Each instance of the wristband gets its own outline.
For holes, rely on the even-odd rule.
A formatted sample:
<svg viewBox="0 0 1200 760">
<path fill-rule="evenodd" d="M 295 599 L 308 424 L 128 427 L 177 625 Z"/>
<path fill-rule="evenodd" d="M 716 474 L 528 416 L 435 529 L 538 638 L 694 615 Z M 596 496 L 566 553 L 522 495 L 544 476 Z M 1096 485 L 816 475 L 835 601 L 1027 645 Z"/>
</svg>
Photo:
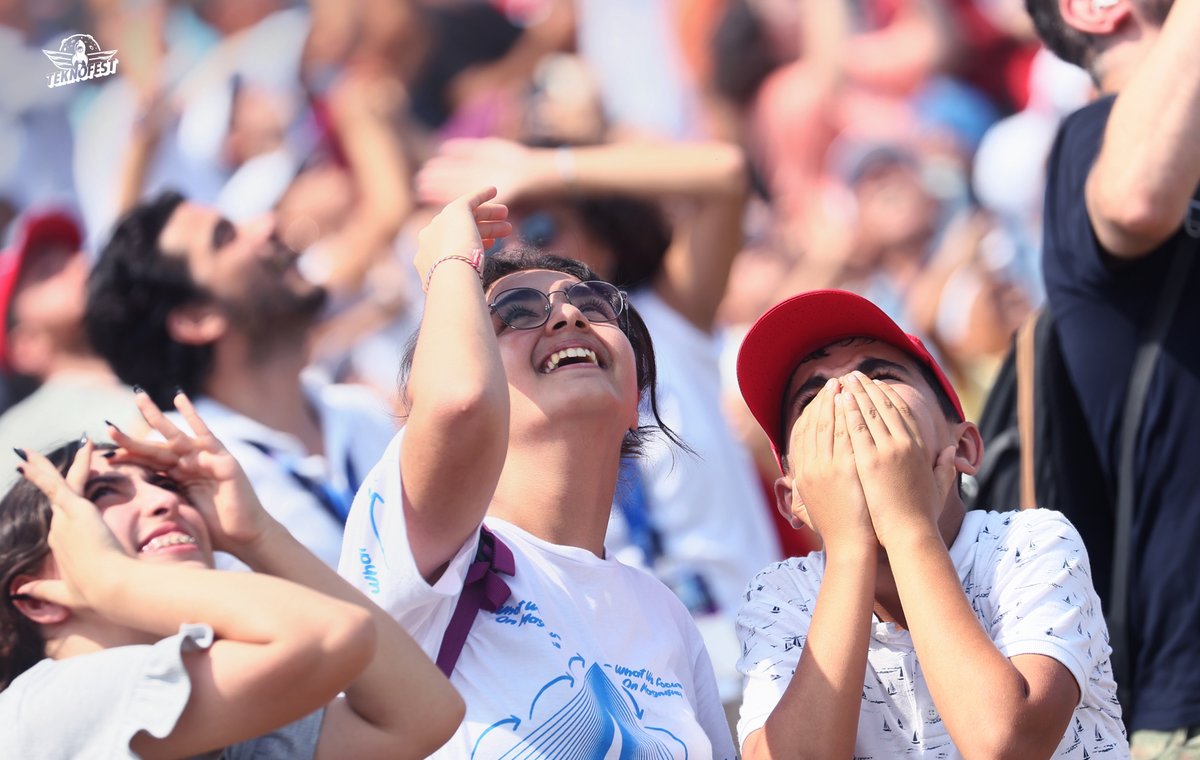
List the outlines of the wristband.
<svg viewBox="0 0 1200 760">
<path fill-rule="evenodd" d="M 454 260 L 462 261 L 468 264 L 473 268 L 480 279 L 481 283 L 483 278 L 483 253 L 482 249 L 474 249 L 469 256 L 457 255 L 458 254 L 444 256 L 433 263 L 427 272 L 424 287 L 424 292 L 428 291 L 433 275 L 439 265 L 447 261 Z"/>
</svg>

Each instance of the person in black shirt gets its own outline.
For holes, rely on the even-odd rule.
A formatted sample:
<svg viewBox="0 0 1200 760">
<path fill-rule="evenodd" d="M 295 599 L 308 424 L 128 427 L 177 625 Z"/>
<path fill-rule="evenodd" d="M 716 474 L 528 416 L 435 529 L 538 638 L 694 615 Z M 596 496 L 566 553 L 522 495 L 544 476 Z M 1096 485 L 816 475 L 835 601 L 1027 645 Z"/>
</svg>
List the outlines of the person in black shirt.
<svg viewBox="0 0 1200 760">
<path fill-rule="evenodd" d="M 1117 483 L 1122 414 L 1137 344 L 1161 297 L 1177 250 L 1182 262 L 1200 252 L 1200 206 L 1195 199 L 1200 171 L 1200 0 L 1025 0 L 1043 41 L 1060 57 L 1089 69 L 1103 97 L 1069 117 L 1062 127 L 1049 162 L 1045 220 L 1044 272 L 1048 302 L 1058 329 L 1069 374 L 1076 387 L 1108 484 Z M 1200 757 L 1200 613 L 1200 555 L 1193 547 L 1200 534 L 1200 373 L 1200 298 L 1200 267 L 1190 266 L 1185 292 L 1170 324 L 1151 380 L 1136 441 L 1129 605 L 1130 700 L 1123 700 L 1135 758 Z M 1107 548 L 1093 547 L 1093 564 L 1112 563 Z"/>
</svg>

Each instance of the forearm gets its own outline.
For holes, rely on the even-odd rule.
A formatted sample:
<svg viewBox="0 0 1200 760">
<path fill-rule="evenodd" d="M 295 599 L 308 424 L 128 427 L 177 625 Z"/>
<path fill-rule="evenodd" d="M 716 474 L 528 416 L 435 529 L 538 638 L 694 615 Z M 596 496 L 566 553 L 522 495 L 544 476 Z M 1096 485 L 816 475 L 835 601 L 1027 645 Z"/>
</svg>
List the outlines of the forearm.
<svg viewBox="0 0 1200 760">
<path fill-rule="evenodd" d="M 117 624 L 163 637 L 176 633 L 182 624 L 192 622 L 210 625 L 218 639 L 265 645 L 291 642 L 297 647 L 311 648 L 314 656 L 326 651 L 329 637 L 342 638 L 350 627 L 363 624 L 364 614 L 345 603 L 286 580 L 270 576 L 146 562 L 123 558 L 97 568 L 92 599 L 95 610 Z"/>
<path fill-rule="evenodd" d="M 875 548 L 865 547 L 843 555 L 830 555 L 818 594 L 806 643 L 791 682 L 761 730 L 748 737 L 743 750 L 744 758 L 837 758 L 853 756 L 864 682 L 873 606 L 877 561 Z"/>
<path fill-rule="evenodd" d="M 277 576 L 360 608 L 369 614 L 376 636 L 375 652 L 367 667 L 345 690 L 347 705 L 357 718 L 394 737 L 412 740 L 422 735 L 422 728 L 438 725 L 447 716 L 462 713 L 462 700 L 429 658 L 394 619 L 326 565 L 302 545 L 278 522 L 272 521 L 271 527 L 236 555 L 255 571 Z M 397 691 L 395 684 L 405 684 L 405 689 Z"/>
<path fill-rule="evenodd" d="M 1086 194 L 1089 215 L 1100 243 L 1113 255 L 1134 257 L 1151 251 L 1174 232 L 1182 221 L 1200 178 L 1200 142 L 1194 138 L 1200 131 L 1200 48 L 1195 42 L 1200 31 L 1200 0 L 1178 0 L 1152 47 L 1127 81 L 1122 84 L 1106 127 L 1103 144 L 1087 181 Z"/>
<path fill-rule="evenodd" d="M 507 383 L 491 321 L 476 273 L 464 262 L 452 260 L 439 264 L 431 281 L 408 386 L 410 406 L 400 464 L 404 479 L 406 519 L 413 556 L 426 578 L 450 558 L 481 520 L 495 487 L 507 450 L 509 401 Z M 463 479 L 463 462 L 471 462 L 472 477 Z M 444 255 L 465 255 L 471 252 L 445 251 Z"/>
<path fill-rule="evenodd" d="M 677 142 L 631 141 L 567 149 L 537 149 L 532 151 L 533 181 L 527 191 L 528 195 L 576 192 L 593 193 L 619 193 L 655 197 L 679 196 L 688 197 L 741 197 L 748 183 L 743 153 L 736 145 L 717 141 L 684 143 Z"/>
<path fill-rule="evenodd" d="M 1012 758 L 1048 757 L 1061 738 L 1061 732 L 1041 729 L 1055 723 L 1035 714 L 1027 680 L 1017 668 L 997 648 L 972 611 L 944 542 L 934 526 L 925 531 L 913 531 L 888 543 L 888 557 L 917 655 L 932 697 L 952 739 L 965 757 Z"/>
</svg>

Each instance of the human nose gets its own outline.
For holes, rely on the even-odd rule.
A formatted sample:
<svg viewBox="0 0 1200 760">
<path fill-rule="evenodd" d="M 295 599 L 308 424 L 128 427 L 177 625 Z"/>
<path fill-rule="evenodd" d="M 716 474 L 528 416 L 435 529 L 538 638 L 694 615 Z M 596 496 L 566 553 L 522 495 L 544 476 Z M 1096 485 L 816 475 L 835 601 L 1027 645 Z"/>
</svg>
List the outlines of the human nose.
<svg viewBox="0 0 1200 760">
<path fill-rule="evenodd" d="M 563 328 L 572 323 L 578 328 L 582 328 L 589 324 L 589 321 L 582 311 L 570 301 L 565 290 L 550 291 L 546 294 L 550 304 L 550 313 L 546 325 L 548 330 L 553 331 Z M 557 301 L 557 306 L 555 295 L 561 296 Z"/>
<path fill-rule="evenodd" d="M 177 514 L 182 502 L 181 495 L 176 491 L 153 484 L 145 484 L 144 488 L 146 492 L 143 510 L 147 515 L 155 517 L 170 517 Z"/>
</svg>

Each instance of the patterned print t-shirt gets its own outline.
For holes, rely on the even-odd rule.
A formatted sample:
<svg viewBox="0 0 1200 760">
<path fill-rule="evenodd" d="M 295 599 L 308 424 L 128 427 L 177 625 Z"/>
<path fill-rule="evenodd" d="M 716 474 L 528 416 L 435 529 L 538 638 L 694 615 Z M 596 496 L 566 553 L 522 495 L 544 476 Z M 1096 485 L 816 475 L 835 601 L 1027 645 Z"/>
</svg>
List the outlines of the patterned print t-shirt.
<svg viewBox="0 0 1200 760">
<path fill-rule="evenodd" d="M 971 607 L 1001 653 L 1010 658 L 1022 654 L 1040 654 L 1057 660 L 1072 673 L 1082 697 L 1053 758 L 1128 758 L 1129 752 L 1109 660 L 1108 636 L 1099 600 L 1092 585 L 1088 558 L 1078 533 L 1060 513 L 1044 509 L 1004 513 L 968 511 L 950 553 Z M 744 654 L 738 667 L 748 678 L 737 732 L 741 742 L 764 724 L 792 678 L 804 647 L 825 565 L 824 553 L 816 552 L 805 557 L 789 559 L 766 568 L 751 582 L 737 624 Z M 872 630 L 854 755 L 861 760 L 904 757 L 961 758 L 945 728 L 928 689 L 908 631 L 876 619 Z"/>
</svg>

